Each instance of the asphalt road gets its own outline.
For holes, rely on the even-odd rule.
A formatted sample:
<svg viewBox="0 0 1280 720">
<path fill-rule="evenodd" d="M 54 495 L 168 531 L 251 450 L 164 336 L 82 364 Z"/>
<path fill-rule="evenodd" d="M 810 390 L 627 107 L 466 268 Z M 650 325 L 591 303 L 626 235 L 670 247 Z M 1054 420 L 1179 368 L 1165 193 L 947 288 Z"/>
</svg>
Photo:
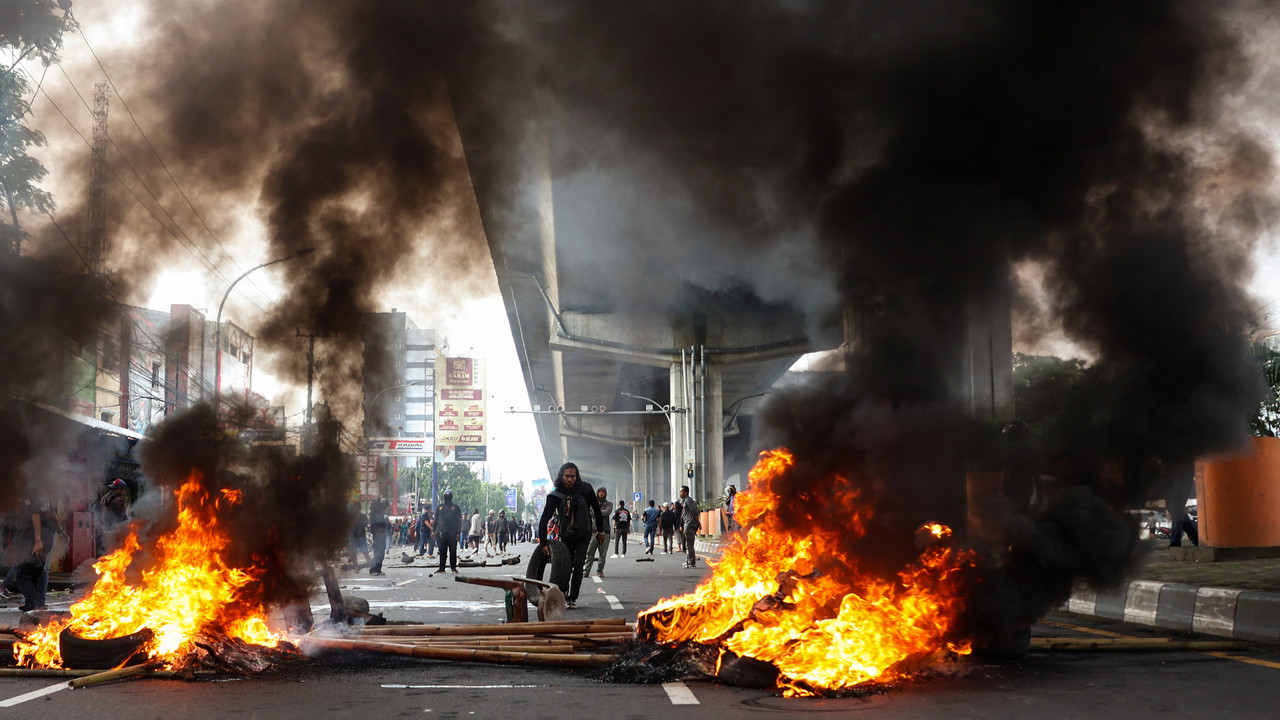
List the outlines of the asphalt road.
<svg viewBox="0 0 1280 720">
<path fill-rule="evenodd" d="M 1194 652 L 1122 653 L 1034 653 L 1012 664 L 962 662 L 945 674 L 901 684 L 867 696 L 823 699 L 784 699 L 764 690 L 730 687 L 704 680 L 652 685 L 602 682 L 591 672 L 347 655 L 313 659 L 272 677 L 189 682 L 146 678 L 72 691 L 64 681 L 47 678 L 0 678 L 0 717 L 115 718 L 388 718 L 393 717 L 534 719 L 539 718 L 706 718 L 783 716 L 821 713 L 821 717 L 935 718 L 1022 718 L 1273 717 L 1280 698 L 1280 647 L 1256 646 L 1225 656 Z M 417 562 L 402 568 L 397 548 L 388 555 L 384 578 L 350 573 L 341 577 L 345 593 L 367 598 L 373 611 L 393 621 L 436 622 L 501 622 L 505 617 L 500 590 L 458 583 L 451 574 L 437 576 Z M 585 582 L 579 609 L 569 614 L 579 618 L 633 616 L 659 599 L 690 589 L 706 570 L 683 570 L 680 555 L 657 555 L 652 563 L 635 561 L 639 555 L 634 545 L 627 558 L 609 559 L 604 580 Z M 1033 628 L 1036 636 L 1087 636 L 1096 632 L 1159 637 L 1159 630 L 1060 614 Z M 463 574 L 500 577 L 523 570 L 522 566 L 463 570 Z M 318 618 L 327 612 L 323 594 L 312 603 Z M 531 545 L 516 547 L 526 562 Z"/>
</svg>

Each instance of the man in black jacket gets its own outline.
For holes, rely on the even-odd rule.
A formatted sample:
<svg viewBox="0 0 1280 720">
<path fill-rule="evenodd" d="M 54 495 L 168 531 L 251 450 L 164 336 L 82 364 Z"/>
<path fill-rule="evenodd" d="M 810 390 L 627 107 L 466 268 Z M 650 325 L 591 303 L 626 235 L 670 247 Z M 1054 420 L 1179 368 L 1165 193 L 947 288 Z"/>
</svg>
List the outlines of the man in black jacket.
<svg viewBox="0 0 1280 720">
<path fill-rule="evenodd" d="M 574 533 L 562 514 L 560 520 L 560 539 L 568 547 L 572 563 L 569 587 L 560 587 L 566 594 L 566 606 L 570 609 L 576 608 L 582 579 L 583 567 L 591 537 L 590 530 L 595 530 L 604 526 L 606 519 L 600 508 L 594 489 L 581 479 L 578 467 L 573 462 L 567 462 L 561 467 L 555 480 L 555 492 L 549 494 L 539 523 L 538 534 L 541 551 L 550 556 L 550 549 L 547 545 L 549 521 L 565 506 L 573 507 L 576 498 L 581 497 L 592 517 L 586 519 L 582 526 L 590 528 L 579 535 Z M 596 533 L 597 542 L 603 543 L 608 536 L 602 533 Z"/>
<path fill-rule="evenodd" d="M 447 560 L 451 571 L 457 574 L 457 550 L 458 536 L 461 531 L 462 521 L 461 509 L 453 501 L 453 495 L 451 491 L 445 491 L 441 497 L 442 503 L 438 508 L 436 517 L 435 528 L 439 560 L 438 573 L 444 572 Z"/>
</svg>

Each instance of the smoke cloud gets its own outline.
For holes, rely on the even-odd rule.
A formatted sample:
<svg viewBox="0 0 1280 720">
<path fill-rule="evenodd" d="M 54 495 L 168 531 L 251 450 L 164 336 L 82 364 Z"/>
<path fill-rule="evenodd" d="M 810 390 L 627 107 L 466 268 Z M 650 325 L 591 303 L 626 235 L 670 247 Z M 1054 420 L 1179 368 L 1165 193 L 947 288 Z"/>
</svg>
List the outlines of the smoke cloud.
<svg viewBox="0 0 1280 720">
<path fill-rule="evenodd" d="M 1247 27 L 1270 18 L 1254 3 L 1004 1 L 589 3 L 228 2 L 150 8 L 167 21 L 146 40 L 156 59 L 133 65 L 159 136 L 215 203 L 255 202 L 274 258 L 314 246 L 319 251 L 289 269 L 290 291 L 259 334 L 263 344 L 282 343 L 300 330 L 326 335 L 320 384 L 341 418 L 354 412 L 361 321 L 383 288 L 411 279 L 410 264 L 429 258 L 467 288 L 495 251 L 517 266 L 543 252 L 528 210 L 547 197 L 529 190 L 550 181 L 559 258 L 596 308 L 684 312 L 697 297 L 741 297 L 803 311 L 812 336 L 830 338 L 850 315 L 858 332 L 842 374 L 770 396 L 756 432 L 760 447 L 789 446 L 800 459 L 791 494 L 820 501 L 823 480 L 835 471 L 864 483 L 879 512 L 861 551 L 891 567 L 910 551 L 910 532 L 926 519 L 962 523 L 963 470 L 990 466 L 996 454 L 975 440 L 984 430 L 958 408 L 958 373 L 972 312 L 1007 291 L 1011 263 L 1036 263 L 1066 335 L 1093 354 L 1099 380 L 1068 400 L 1045 465 L 1067 487 L 1044 513 L 1017 526 L 1015 549 L 974 601 L 974 634 L 1033 617 L 1062 598 L 1074 578 L 1115 579 L 1132 561 L 1133 533 L 1111 509 L 1149 495 L 1149 462 L 1179 463 L 1238 444 L 1261 387 L 1241 342 L 1255 308 L 1241 289 L 1255 241 L 1276 219 L 1273 159 L 1262 133 L 1225 110 L 1250 77 Z M 477 236 L 472 191 L 488 200 L 480 210 L 490 248 L 456 239 Z M 297 352 L 278 362 L 299 380 L 307 368 Z M 159 233 L 138 242 L 174 246 Z"/>
</svg>

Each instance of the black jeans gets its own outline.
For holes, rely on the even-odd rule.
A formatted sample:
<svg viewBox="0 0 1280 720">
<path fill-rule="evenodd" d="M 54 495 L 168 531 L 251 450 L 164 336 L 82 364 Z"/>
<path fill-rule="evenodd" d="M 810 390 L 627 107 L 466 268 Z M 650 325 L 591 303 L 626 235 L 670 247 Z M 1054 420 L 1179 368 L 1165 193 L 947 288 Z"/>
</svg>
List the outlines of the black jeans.
<svg viewBox="0 0 1280 720">
<path fill-rule="evenodd" d="M 45 606 L 47 581 L 41 582 L 45 571 L 45 560 L 33 555 L 17 567 L 15 578 L 15 584 L 24 597 L 26 606 L 40 608 Z"/>
<path fill-rule="evenodd" d="M 439 562 L 437 572 L 444 572 L 447 562 L 451 570 L 456 570 L 457 564 L 457 549 L 458 535 L 450 533 L 439 533 L 437 536 L 437 551 L 439 555 Z"/>
<path fill-rule="evenodd" d="M 382 572 L 382 567 L 387 547 L 388 536 L 387 531 L 374 530 L 372 533 L 373 553 L 373 559 L 370 565 L 369 570 L 370 574 Z"/>
<path fill-rule="evenodd" d="M 576 601 L 579 596 L 583 575 L 584 565 L 591 536 L 589 535 L 579 540 L 569 541 L 564 541 L 570 552 L 572 561 L 571 567 L 572 569 L 569 589 L 566 597 L 567 601 Z"/>
</svg>

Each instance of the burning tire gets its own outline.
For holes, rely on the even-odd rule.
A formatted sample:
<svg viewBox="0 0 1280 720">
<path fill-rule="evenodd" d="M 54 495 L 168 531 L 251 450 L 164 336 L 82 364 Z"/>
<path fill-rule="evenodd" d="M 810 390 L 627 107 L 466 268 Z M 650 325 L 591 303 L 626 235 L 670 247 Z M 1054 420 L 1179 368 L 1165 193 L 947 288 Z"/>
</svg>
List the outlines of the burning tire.
<svg viewBox="0 0 1280 720">
<path fill-rule="evenodd" d="M 64 668 L 73 669 L 106 669 L 113 668 L 128 660 L 131 665 L 146 661 L 146 654 L 138 651 L 153 637 L 153 632 L 147 629 L 122 637 L 103 639 L 89 639 L 78 636 L 65 628 L 59 635 L 59 648 Z"/>
<path fill-rule="evenodd" d="M 568 548 L 564 543 L 557 540 L 551 540 L 546 544 L 550 551 L 550 556 L 538 549 L 533 550 L 526 572 L 526 577 L 542 580 L 546 567 L 550 565 L 550 577 L 546 580 L 563 589 L 569 587 L 572 568 L 572 557 Z M 536 604 L 541 602 L 541 590 L 530 584 L 530 600 Z"/>
</svg>

